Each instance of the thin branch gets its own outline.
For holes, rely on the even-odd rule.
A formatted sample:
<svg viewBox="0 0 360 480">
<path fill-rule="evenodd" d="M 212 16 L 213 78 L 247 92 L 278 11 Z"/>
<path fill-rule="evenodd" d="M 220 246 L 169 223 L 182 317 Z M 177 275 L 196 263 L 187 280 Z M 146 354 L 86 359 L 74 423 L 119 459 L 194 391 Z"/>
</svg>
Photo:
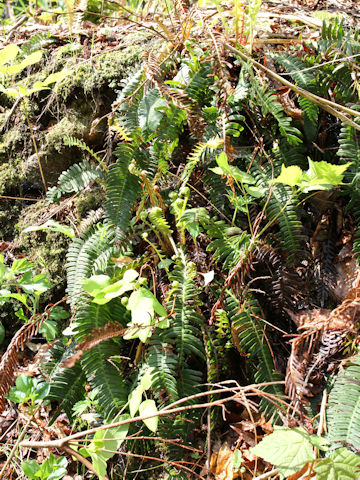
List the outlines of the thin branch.
<svg viewBox="0 0 360 480">
<path fill-rule="evenodd" d="M 355 117 L 360 117 L 360 112 L 357 111 L 332 101 L 325 99 L 297 86 L 283 78 L 275 72 L 271 70 L 244 53 L 230 45 L 224 42 L 224 47 L 239 57 L 244 61 L 250 61 L 253 65 L 292 90 L 299 95 L 304 97 L 316 104 L 321 108 L 329 112 L 354 128 L 360 131 L 360 125 L 357 124 L 343 115 L 344 112 Z"/>
</svg>

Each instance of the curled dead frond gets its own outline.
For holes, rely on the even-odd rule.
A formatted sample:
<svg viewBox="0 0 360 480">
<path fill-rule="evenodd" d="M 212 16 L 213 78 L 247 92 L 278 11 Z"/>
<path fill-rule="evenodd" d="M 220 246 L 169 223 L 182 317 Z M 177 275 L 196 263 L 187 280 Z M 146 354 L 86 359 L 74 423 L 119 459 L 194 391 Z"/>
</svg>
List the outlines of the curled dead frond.
<svg viewBox="0 0 360 480">
<path fill-rule="evenodd" d="M 5 397 L 13 383 L 15 377 L 15 373 L 18 367 L 18 352 L 24 349 L 25 343 L 35 335 L 36 335 L 47 314 L 35 315 L 28 323 L 24 325 L 16 332 L 1 359 L 0 366 L 0 413 L 2 412 L 5 406 Z"/>
<path fill-rule="evenodd" d="M 196 101 L 193 99 L 183 91 L 177 91 L 169 89 L 163 82 L 162 77 L 161 69 L 156 57 L 153 53 L 149 53 L 145 66 L 146 77 L 155 84 L 164 98 L 169 98 L 173 101 L 174 105 L 186 112 L 189 128 L 191 132 L 195 137 L 200 139 L 202 137 L 205 127 L 205 123 L 201 113 L 201 111 Z"/>
</svg>

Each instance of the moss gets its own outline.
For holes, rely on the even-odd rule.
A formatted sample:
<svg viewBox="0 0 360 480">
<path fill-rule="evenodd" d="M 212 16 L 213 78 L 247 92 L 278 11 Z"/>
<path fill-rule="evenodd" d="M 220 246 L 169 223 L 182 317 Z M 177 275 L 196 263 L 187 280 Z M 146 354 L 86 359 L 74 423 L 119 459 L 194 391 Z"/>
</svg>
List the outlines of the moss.
<svg viewBox="0 0 360 480">
<path fill-rule="evenodd" d="M 135 44 L 120 50 L 103 54 L 98 56 L 94 56 L 93 61 L 89 60 L 85 62 L 74 57 L 64 62 L 63 56 L 59 56 L 61 68 L 75 68 L 74 75 L 67 77 L 65 81 L 61 82 L 57 91 L 57 96 L 64 100 L 68 99 L 75 88 L 81 88 L 85 93 L 89 93 L 95 89 L 99 89 L 105 85 L 107 85 L 113 88 L 119 87 L 119 80 L 123 77 L 130 67 L 135 65 L 140 62 L 144 49 L 141 44 Z M 59 70 L 59 65 L 55 64 L 55 70 Z M 79 62 L 80 66 L 76 66 Z"/>
<path fill-rule="evenodd" d="M 82 138 L 90 127 L 88 123 L 88 119 L 77 112 L 76 114 L 73 112 L 69 112 L 69 114 L 64 117 L 57 123 L 47 130 L 42 146 L 42 150 L 49 151 L 53 149 L 59 152 L 64 148 L 64 136 L 70 136 L 78 138 Z"/>
<path fill-rule="evenodd" d="M 47 231 L 31 232 L 24 234 L 21 232 L 28 226 L 38 223 L 42 212 L 46 209 L 45 200 L 43 200 L 24 208 L 21 213 L 20 219 L 16 224 L 14 229 L 16 233 L 14 241 L 20 251 L 26 258 L 34 263 L 42 273 L 46 273 L 53 288 L 43 294 L 41 302 L 44 306 L 51 298 L 53 302 L 64 295 L 66 279 L 66 272 L 64 267 L 66 254 L 71 239 L 63 234 Z"/>
<path fill-rule="evenodd" d="M 0 194 L 3 195 L 14 195 L 15 192 L 19 192 L 16 194 L 21 197 L 21 192 L 19 188 L 23 180 L 22 170 L 21 168 L 22 158 L 18 158 L 14 159 L 11 159 L 7 162 L 2 162 L 0 170 Z"/>
<path fill-rule="evenodd" d="M 96 187 L 90 192 L 83 193 L 78 196 L 74 199 L 75 213 L 76 217 L 79 222 L 84 219 L 90 210 L 95 210 L 98 208 L 103 206 L 104 200 L 104 193 L 101 187 Z"/>
</svg>

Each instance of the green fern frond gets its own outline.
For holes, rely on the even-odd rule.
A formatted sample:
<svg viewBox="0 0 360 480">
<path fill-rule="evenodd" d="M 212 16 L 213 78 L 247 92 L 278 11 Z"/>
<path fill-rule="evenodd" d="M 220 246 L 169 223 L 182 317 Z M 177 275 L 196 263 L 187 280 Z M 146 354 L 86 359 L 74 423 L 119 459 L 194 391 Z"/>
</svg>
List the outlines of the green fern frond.
<svg viewBox="0 0 360 480">
<path fill-rule="evenodd" d="M 97 166 L 91 165 L 88 161 L 84 161 L 73 165 L 61 174 L 58 180 L 58 185 L 48 190 L 47 197 L 47 202 L 51 203 L 60 199 L 63 194 L 71 193 L 75 192 L 76 193 L 81 191 L 88 186 L 90 182 L 103 178 L 103 174 Z"/>
<path fill-rule="evenodd" d="M 102 342 L 83 354 L 81 361 L 81 366 L 92 389 L 96 390 L 96 397 L 105 413 L 107 418 L 112 418 L 127 401 L 128 389 L 119 369 L 114 366 L 109 360 L 110 357 L 120 357 L 122 348 L 122 341 L 118 339 Z M 111 322 L 119 322 L 119 327 L 124 327 L 129 319 L 129 312 L 122 305 L 120 301 L 114 300 L 110 303 L 105 305 L 100 305 L 90 302 L 80 310 L 75 319 L 76 326 L 75 337 L 78 342 L 83 341 L 86 336 L 91 333 L 93 329 L 101 329 Z"/>
<path fill-rule="evenodd" d="M 118 161 L 110 167 L 106 180 L 108 197 L 105 206 L 105 214 L 107 221 L 115 227 L 116 237 L 119 239 L 123 237 L 128 228 L 136 201 L 141 190 L 138 178 L 129 172 L 129 166 L 133 157 L 133 148 L 127 144 L 120 144 L 116 150 Z"/>
<path fill-rule="evenodd" d="M 304 242 L 303 226 L 299 218 L 298 207 L 298 200 L 297 196 L 290 187 L 274 183 L 271 187 L 271 195 L 268 202 L 266 211 L 267 215 L 267 220 L 270 225 L 277 223 L 280 231 L 277 236 L 283 248 L 288 255 L 288 262 L 294 262 L 297 258 Z M 269 183 L 272 177 L 272 167 L 261 168 L 255 164 L 252 170 L 253 175 L 257 180 L 257 185 L 261 188 L 268 190 L 270 185 Z M 276 178 L 277 170 L 274 174 Z"/>
<path fill-rule="evenodd" d="M 63 141 L 65 145 L 72 147 L 73 146 L 77 147 L 84 151 L 88 152 L 95 161 L 96 161 L 106 170 L 107 167 L 103 164 L 102 159 L 83 141 L 79 139 L 74 137 L 68 136 L 69 137 L 64 137 Z"/>
<path fill-rule="evenodd" d="M 256 103 L 261 106 L 261 110 L 264 116 L 270 113 L 276 120 L 278 124 L 280 132 L 288 141 L 292 145 L 299 145 L 302 141 L 301 131 L 291 125 L 292 117 L 287 116 L 284 111 L 282 105 L 278 101 L 276 96 L 273 91 L 268 91 L 267 88 L 258 84 L 255 93 Z"/>
<path fill-rule="evenodd" d="M 241 305 L 239 301 L 231 291 L 227 291 L 226 302 L 226 309 L 232 325 L 232 329 L 235 343 L 241 349 L 241 353 L 247 354 L 255 370 L 254 379 L 256 383 L 277 382 L 284 380 L 281 374 L 275 371 L 273 356 L 266 336 L 264 325 L 261 321 L 261 312 L 257 301 L 253 299 L 248 300 L 245 304 Z M 276 398 L 281 398 L 285 395 L 281 384 L 261 387 L 263 391 L 275 396 L 275 404 L 265 398 L 261 398 L 260 407 L 266 414 L 274 414 L 279 407 L 276 403 Z"/>
<path fill-rule="evenodd" d="M 196 307 L 198 303 L 198 293 L 195 287 L 194 280 L 196 274 L 195 265 L 184 259 L 178 262 L 170 277 L 170 281 L 175 282 L 174 293 L 174 306 L 172 297 L 168 303 L 169 311 L 173 308 L 175 316 L 171 321 L 170 327 L 163 332 L 162 336 L 162 340 L 174 346 L 176 350 L 179 365 L 183 366 L 186 362 L 186 358 L 193 355 L 204 360 L 204 348 L 201 340 L 202 336 L 200 327 L 203 322 L 203 318 L 196 312 Z"/>
<path fill-rule="evenodd" d="M 153 335 L 151 339 L 147 359 L 147 363 L 150 368 L 152 368 L 152 389 L 156 398 L 161 398 L 163 395 L 163 391 L 165 391 L 169 397 L 170 401 L 174 401 L 178 399 L 179 395 L 177 383 L 177 373 L 178 359 L 171 351 L 171 347 L 166 346 L 158 335 Z"/>
<path fill-rule="evenodd" d="M 360 431 L 358 427 L 360 422 L 360 356 L 358 353 L 346 366 L 344 370 L 336 377 L 335 383 L 330 393 L 329 398 L 327 412 L 328 438 L 332 444 L 342 444 L 360 450 Z"/>
<path fill-rule="evenodd" d="M 186 165 L 183 172 L 181 176 L 182 186 L 186 185 L 192 173 L 196 166 L 200 161 L 202 157 L 206 154 L 207 151 L 212 152 L 217 149 L 222 145 L 223 141 L 220 137 L 215 137 L 210 139 L 206 142 L 201 142 L 197 144 L 187 158 Z"/>
<path fill-rule="evenodd" d="M 159 207 L 154 207 L 150 209 L 148 213 L 148 217 L 153 226 L 154 226 L 155 230 L 166 238 L 168 238 L 173 233 L 165 217 L 164 216 L 162 209 Z"/>
<path fill-rule="evenodd" d="M 236 266 L 244 256 L 249 244 L 250 238 L 248 234 L 236 227 L 232 227 L 225 223 L 224 221 L 211 219 L 208 223 L 204 225 L 205 228 L 208 235 L 212 240 L 207 247 L 207 250 L 213 252 L 213 256 L 216 261 L 221 261 L 224 269 L 229 269 Z"/>
<path fill-rule="evenodd" d="M 108 227 L 98 224 L 78 237 L 74 239 L 69 248 L 66 258 L 67 282 L 67 289 L 68 301 L 72 307 L 79 305 L 83 292 L 81 282 L 96 272 L 94 268 L 94 263 L 100 255 L 106 255 L 106 252 L 112 252 L 114 247 L 113 233 Z"/>
<path fill-rule="evenodd" d="M 73 344 L 66 348 L 61 342 L 57 342 L 50 351 L 50 360 L 45 365 L 45 370 L 47 374 L 47 381 L 50 385 L 50 391 L 47 399 L 55 401 L 59 404 L 56 410 L 52 417 L 50 424 L 52 424 L 60 414 L 63 409 L 71 422 L 72 420 L 72 408 L 75 403 L 84 397 L 84 386 L 86 379 L 79 364 L 71 368 L 62 368 L 61 363 L 74 354 L 74 349 Z"/>
</svg>

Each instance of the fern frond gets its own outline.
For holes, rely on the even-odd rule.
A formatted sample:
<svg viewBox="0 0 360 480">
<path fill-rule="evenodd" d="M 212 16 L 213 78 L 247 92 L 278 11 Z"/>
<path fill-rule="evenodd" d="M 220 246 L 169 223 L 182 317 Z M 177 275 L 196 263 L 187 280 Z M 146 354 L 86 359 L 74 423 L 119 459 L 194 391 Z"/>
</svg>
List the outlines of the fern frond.
<svg viewBox="0 0 360 480">
<path fill-rule="evenodd" d="M 329 398 L 327 412 L 328 438 L 332 444 L 340 444 L 360 450 L 360 432 L 358 426 L 360 422 L 360 356 L 358 353 L 345 367 L 345 368 L 336 378 L 335 383 L 330 393 Z"/>
<path fill-rule="evenodd" d="M 109 258 L 113 250 L 113 232 L 107 227 L 97 223 L 97 225 L 78 237 L 74 239 L 70 246 L 66 258 L 67 282 L 67 289 L 68 301 L 73 308 L 78 305 L 81 299 L 83 290 L 82 291 L 81 281 L 89 277 L 97 271 L 94 267 L 94 263 L 99 256 L 108 254 Z"/>
<path fill-rule="evenodd" d="M 63 194 L 75 192 L 76 193 L 81 191 L 87 187 L 91 181 L 94 181 L 103 178 L 103 174 L 97 166 L 91 165 L 88 161 L 84 161 L 73 165 L 61 174 L 58 180 L 58 185 L 48 190 L 47 197 L 47 202 L 51 203 L 60 199 Z"/>
<path fill-rule="evenodd" d="M 176 356 L 171 352 L 171 348 L 166 346 L 157 335 L 153 335 L 151 339 L 147 359 L 147 363 L 152 370 L 152 388 L 156 397 L 160 399 L 163 395 L 163 391 L 165 391 L 169 397 L 170 402 L 178 399 L 179 395 L 177 383 L 177 371 L 178 361 Z"/>
<path fill-rule="evenodd" d="M 224 221 L 211 219 L 205 226 L 208 236 L 212 239 L 206 249 L 213 252 L 213 256 L 216 261 L 221 261 L 224 269 L 229 269 L 235 267 L 243 257 L 249 244 L 250 238 L 248 234 L 236 227 L 232 227 L 225 223 Z"/>
<path fill-rule="evenodd" d="M 118 239 L 123 237 L 129 225 L 132 216 L 132 212 L 140 192 L 140 186 L 138 178 L 129 172 L 129 166 L 133 157 L 133 148 L 127 144 L 120 144 L 115 152 L 118 158 L 117 162 L 111 166 L 107 175 L 107 189 L 108 197 L 105 206 L 105 214 L 107 221 L 115 227 L 116 236 Z"/>
<path fill-rule="evenodd" d="M 227 302 L 226 309 L 231 322 L 234 341 L 241 354 L 247 354 L 255 369 L 254 377 L 255 383 L 278 382 L 283 380 L 281 374 L 275 371 L 273 356 L 267 340 L 264 326 L 261 321 L 262 313 L 256 300 L 250 299 L 241 306 L 239 301 L 231 291 L 227 291 Z M 280 399 L 285 394 L 282 385 L 270 385 L 261 388 L 263 391 L 271 394 Z M 274 414 L 279 405 L 276 405 L 276 397 L 274 404 L 265 398 L 261 398 L 260 407 L 266 414 Z"/>
<path fill-rule="evenodd" d="M 222 145 L 223 141 L 220 137 L 215 137 L 210 139 L 206 142 L 201 142 L 197 144 L 187 158 L 186 165 L 183 172 L 181 176 L 182 182 L 182 186 L 186 185 L 192 173 L 196 166 L 200 161 L 203 156 L 207 153 L 207 151 L 211 152 L 217 149 Z"/>
<path fill-rule="evenodd" d="M 119 339 L 117 341 L 111 340 L 107 340 L 92 346 L 91 350 L 84 353 L 80 361 L 82 368 L 91 387 L 96 390 L 96 396 L 100 403 L 106 414 L 107 418 L 111 418 L 127 401 L 128 390 L 120 372 L 113 364 L 109 362 L 109 358 L 121 355 L 121 343 Z M 129 319 L 129 312 L 122 306 L 120 301 L 112 301 L 110 304 L 100 305 L 90 302 L 80 310 L 75 319 L 77 325 L 75 335 L 77 341 L 82 342 L 89 338 L 94 329 L 99 331 L 105 328 L 108 324 L 118 323 L 119 329 L 123 329 Z"/>
<path fill-rule="evenodd" d="M 183 366 L 188 356 L 195 356 L 204 359 L 204 348 L 201 339 L 202 337 L 200 327 L 204 319 L 196 312 L 196 307 L 198 303 L 198 294 L 194 283 L 194 279 L 196 275 L 195 266 L 184 259 L 178 262 L 170 277 L 171 282 L 176 282 L 173 295 L 175 299 L 173 307 L 173 298 L 169 300 L 168 307 L 170 311 L 174 308 L 175 317 L 171 321 L 170 327 L 163 332 L 162 336 L 162 340 L 174 346 L 176 350 L 178 359 L 179 365 Z"/>
<path fill-rule="evenodd" d="M 101 158 L 95 153 L 93 149 L 92 149 L 83 141 L 77 138 L 69 136 L 63 138 L 63 141 L 66 146 L 70 146 L 70 147 L 74 146 L 79 148 L 80 149 L 89 153 L 93 159 L 99 163 L 104 169 L 104 166 Z"/>
<path fill-rule="evenodd" d="M 82 371 L 80 364 L 76 364 L 73 368 L 62 368 L 62 363 L 72 355 L 74 351 L 73 344 L 69 347 L 65 347 L 61 342 L 57 342 L 50 351 L 50 361 L 44 366 L 48 377 L 47 381 L 50 385 L 50 391 L 47 398 L 58 402 L 58 406 L 52 417 L 51 425 L 60 414 L 63 409 L 71 422 L 72 420 L 72 408 L 75 403 L 84 397 L 84 386 L 86 379 Z"/>
<path fill-rule="evenodd" d="M 284 185 L 276 184 L 272 184 L 271 191 L 271 195 L 267 205 L 267 219 L 270 224 L 277 222 L 280 230 L 277 236 L 283 248 L 288 253 L 288 260 L 290 263 L 295 261 L 298 255 L 304 240 L 303 227 L 299 219 L 298 208 L 298 202 L 297 195 L 292 191 L 291 187 Z M 269 184 L 272 174 L 272 167 L 261 168 L 255 165 L 251 172 L 257 180 L 257 184 L 262 188 L 269 189 Z"/>
</svg>

